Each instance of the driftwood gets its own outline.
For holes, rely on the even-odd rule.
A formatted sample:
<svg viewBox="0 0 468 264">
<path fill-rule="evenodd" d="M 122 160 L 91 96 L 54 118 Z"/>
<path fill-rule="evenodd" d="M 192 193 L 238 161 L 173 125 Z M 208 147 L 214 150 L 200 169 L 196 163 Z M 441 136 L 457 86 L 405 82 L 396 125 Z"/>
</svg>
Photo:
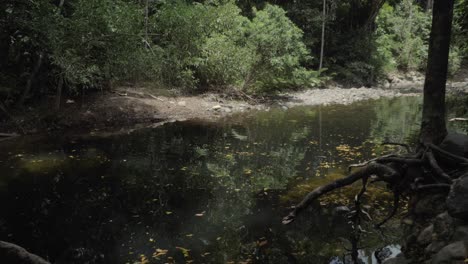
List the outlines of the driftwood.
<svg viewBox="0 0 468 264">
<path fill-rule="evenodd" d="M 0 241 L 0 263 L 17 264 L 49 264 L 51 263 L 38 256 L 29 252 L 25 249 L 17 245 L 8 242 Z"/>
<path fill-rule="evenodd" d="M 0 141 L 3 141 L 15 138 L 19 136 L 19 134 L 13 133 L 0 133 Z"/>
</svg>

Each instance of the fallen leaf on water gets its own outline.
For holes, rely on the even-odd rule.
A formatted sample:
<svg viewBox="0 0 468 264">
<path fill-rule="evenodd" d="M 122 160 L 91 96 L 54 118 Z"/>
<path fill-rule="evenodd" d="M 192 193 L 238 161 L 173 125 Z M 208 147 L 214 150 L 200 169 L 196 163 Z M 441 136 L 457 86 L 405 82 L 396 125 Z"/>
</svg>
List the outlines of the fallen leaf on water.
<svg viewBox="0 0 468 264">
<path fill-rule="evenodd" d="M 153 252 L 153 256 L 154 258 L 158 258 L 160 256 L 166 255 L 168 252 L 168 250 L 158 248 L 158 250 L 157 248 L 154 254 Z"/>
</svg>

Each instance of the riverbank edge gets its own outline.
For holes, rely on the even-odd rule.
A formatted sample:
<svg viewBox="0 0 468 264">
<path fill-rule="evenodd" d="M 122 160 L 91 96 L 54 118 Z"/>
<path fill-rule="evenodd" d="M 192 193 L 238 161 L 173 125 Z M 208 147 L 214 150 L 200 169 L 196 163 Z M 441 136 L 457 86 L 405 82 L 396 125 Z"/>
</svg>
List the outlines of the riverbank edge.
<svg viewBox="0 0 468 264">
<path fill-rule="evenodd" d="M 7 135 L 28 135 L 70 131 L 79 133 L 131 131 L 143 127 L 149 127 L 158 126 L 168 122 L 181 121 L 196 119 L 208 122 L 213 122 L 236 113 L 251 111 L 268 111 L 273 108 L 287 109 L 296 106 L 306 106 L 340 104 L 345 105 L 360 101 L 383 98 L 391 98 L 403 96 L 418 96 L 422 94 L 423 80 L 418 79 L 413 81 L 395 83 L 391 86 L 385 86 L 374 88 L 344 88 L 332 86 L 322 89 L 311 89 L 284 93 L 269 97 L 234 96 L 220 93 L 206 93 L 198 95 L 170 95 L 143 87 L 129 87 L 121 86 L 109 91 L 102 91 L 86 95 L 86 99 L 74 98 L 64 98 L 60 111 L 56 111 L 53 107 L 55 101 L 52 97 L 23 110 L 11 112 L 9 117 L 0 123 L 0 133 Z M 447 89 L 448 94 L 468 94 L 468 82 L 448 82 Z"/>
</svg>

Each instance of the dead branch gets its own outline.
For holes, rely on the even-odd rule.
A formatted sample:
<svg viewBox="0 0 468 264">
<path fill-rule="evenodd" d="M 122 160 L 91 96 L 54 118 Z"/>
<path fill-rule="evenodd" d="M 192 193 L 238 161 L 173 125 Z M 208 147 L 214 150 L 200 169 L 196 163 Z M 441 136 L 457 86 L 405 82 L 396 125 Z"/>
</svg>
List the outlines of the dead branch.
<svg viewBox="0 0 468 264">
<path fill-rule="evenodd" d="M 361 225 L 361 216 L 360 218 L 361 210 L 361 199 L 364 194 L 366 191 L 367 187 L 367 183 L 369 176 L 364 176 L 362 179 L 362 186 L 360 191 L 355 197 L 355 204 L 354 213 L 351 217 L 353 225 L 353 231 L 351 235 L 352 248 L 351 252 L 351 256 L 353 260 L 354 263 L 358 263 L 358 259 L 359 243 L 361 234 L 363 231 L 360 225 Z"/>
<path fill-rule="evenodd" d="M 460 121 L 468 121 L 468 118 L 451 118 L 449 121 L 449 122 Z"/>
<path fill-rule="evenodd" d="M 382 163 L 388 163 L 392 162 L 397 163 L 405 163 L 409 165 L 419 165 L 423 163 L 423 162 L 421 159 L 409 158 L 389 157 L 385 158 L 380 158 L 376 159 L 377 162 Z"/>
<path fill-rule="evenodd" d="M 376 175 L 380 177 L 386 181 L 390 181 L 395 178 L 397 178 L 399 174 L 392 168 L 382 164 L 375 163 L 370 163 L 361 169 L 354 172 L 343 178 L 337 180 L 329 184 L 322 186 L 318 187 L 308 194 L 306 196 L 299 204 L 295 206 L 293 210 L 290 214 L 283 218 L 282 223 L 286 225 L 294 221 L 298 214 L 308 207 L 310 204 L 318 198 L 338 188 L 350 185 L 358 180 L 372 175 Z"/>
<path fill-rule="evenodd" d="M 369 160 L 362 163 L 354 164 L 349 165 L 348 168 L 348 172 L 351 172 L 352 168 L 357 168 L 364 167 L 371 163 L 372 162 L 378 161 L 378 160 L 383 158 L 398 157 L 394 154 L 389 154 L 387 155 L 386 155 Z"/>
<path fill-rule="evenodd" d="M 379 223 L 374 226 L 377 228 L 379 228 L 389 220 L 396 214 L 398 210 L 400 197 L 398 192 L 396 191 L 394 191 L 394 198 L 392 210 L 388 216 Z"/>
</svg>

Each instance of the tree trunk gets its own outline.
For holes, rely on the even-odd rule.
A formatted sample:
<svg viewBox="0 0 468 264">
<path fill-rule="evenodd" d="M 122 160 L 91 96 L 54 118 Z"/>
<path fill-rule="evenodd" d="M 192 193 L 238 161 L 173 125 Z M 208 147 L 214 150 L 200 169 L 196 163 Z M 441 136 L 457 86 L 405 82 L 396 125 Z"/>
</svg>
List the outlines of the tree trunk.
<svg viewBox="0 0 468 264">
<path fill-rule="evenodd" d="M 55 105 L 55 109 L 58 111 L 60 109 L 62 94 L 63 87 L 64 81 L 63 76 L 60 76 L 58 81 L 56 97 Z"/>
<path fill-rule="evenodd" d="M 424 98 L 422 119 L 420 135 L 420 140 L 425 143 L 430 143 L 439 144 L 447 134 L 445 115 L 445 96 L 449 53 L 451 33 L 453 13 L 454 0 L 434 0 L 433 7 L 433 13 L 432 26 L 429 45 L 428 62 L 426 72 L 424 88 Z"/>
<path fill-rule="evenodd" d="M 323 63 L 324 49 L 325 33 L 326 15 L 326 0 L 323 0 L 323 6 L 322 19 L 322 23 L 321 42 L 320 56 L 319 67 L 319 74 L 322 69 Z"/>
</svg>

